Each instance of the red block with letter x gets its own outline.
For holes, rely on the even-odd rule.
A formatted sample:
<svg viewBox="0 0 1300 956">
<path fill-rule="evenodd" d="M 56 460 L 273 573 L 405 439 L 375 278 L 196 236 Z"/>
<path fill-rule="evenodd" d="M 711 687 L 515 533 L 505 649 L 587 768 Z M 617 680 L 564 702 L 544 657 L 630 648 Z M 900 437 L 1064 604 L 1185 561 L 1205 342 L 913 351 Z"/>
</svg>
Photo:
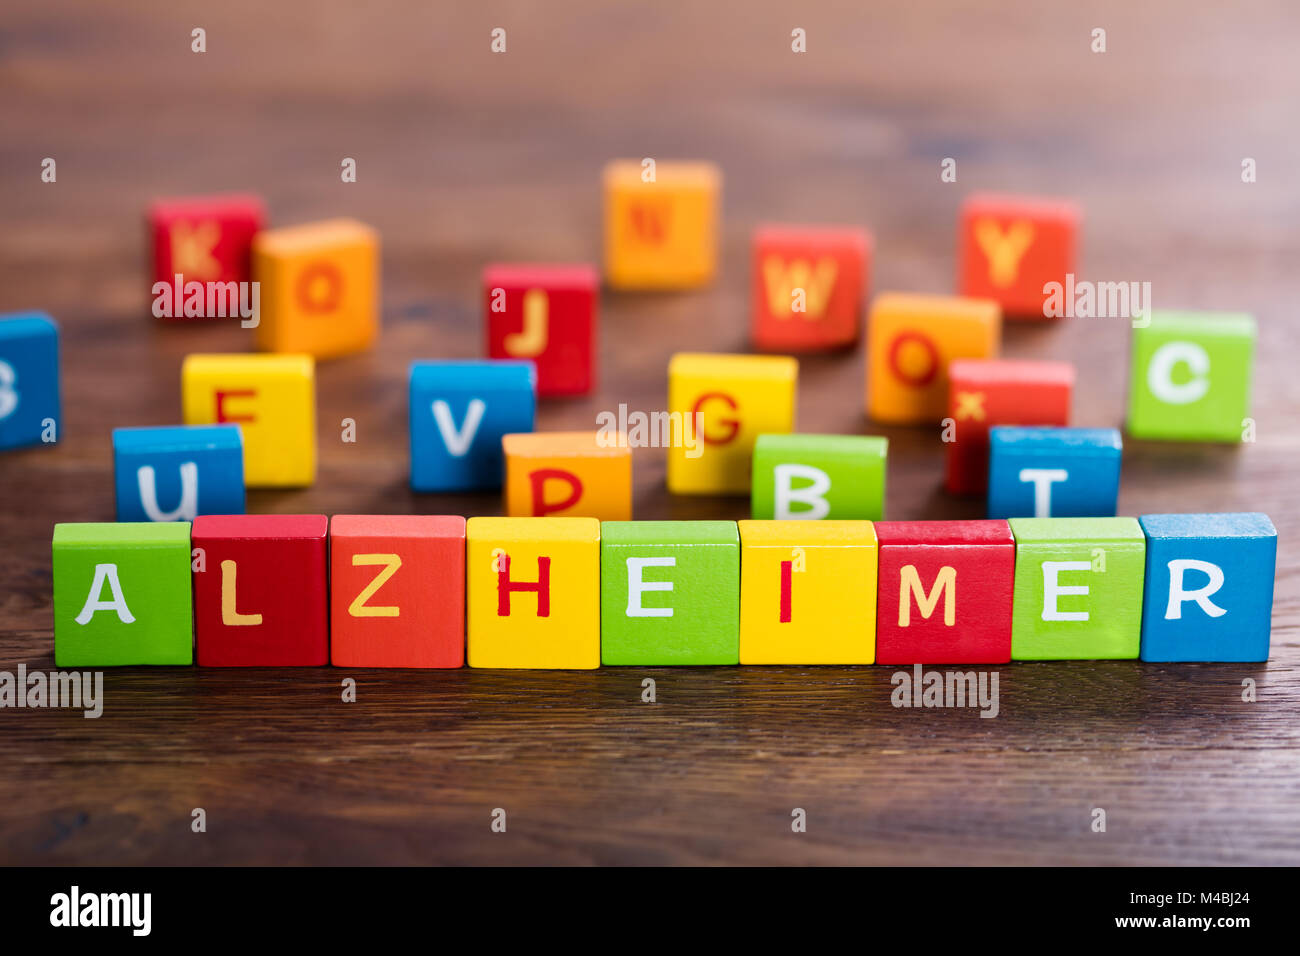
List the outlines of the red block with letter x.
<svg viewBox="0 0 1300 956">
<path fill-rule="evenodd" d="M 757 348 L 772 351 L 812 351 L 850 346 L 857 341 L 862 323 L 863 305 L 868 294 L 869 262 L 872 244 L 870 234 L 861 228 L 817 226 L 770 226 L 759 227 L 753 239 L 752 291 L 752 337 Z"/>
<path fill-rule="evenodd" d="M 879 522 L 874 523 L 879 546 L 876 663 L 890 665 L 920 663 L 1004 663 L 1010 661 L 1016 541 L 1006 520 Z"/>
<path fill-rule="evenodd" d="M 537 392 L 539 396 L 585 395 L 594 387 L 597 340 L 597 305 L 598 277 L 594 267 L 587 265 L 491 265 L 483 271 L 484 310 L 489 358 L 533 360 L 537 370 Z"/>
<path fill-rule="evenodd" d="M 960 359 L 949 364 L 949 399 L 945 438 L 947 450 L 945 486 L 950 493 L 962 495 L 981 495 L 987 491 L 989 464 L 989 429 L 995 425 L 1068 425 L 1075 374 L 1074 366 L 1068 362 L 1000 359 Z"/>
<path fill-rule="evenodd" d="M 173 285 L 178 274 L 183 282 L 248 282 L 251 277 L 251 245 L 254 234 L 263 227 L 265 212 L 261 200 L 254 196 L 233 194 L 158 200 L 149 207 L 147 217 L 153 252 L 153 281 Z M 184 318 L 182 311 L 173 303 L 171 319 Z"/>
<path fill-rule="evenodd" d="M 204 666 L 320 666 L 329 662 L 329 647 L 326 542 L 328 522 L 324 515 L 238 515 L 230 516 L 199 516 L 192 525 L 191 546 L 195 550 L 193 580 L 197 664 Z"/>
<path fill-rule="evenodd" d="M 1076 272 L 1076 249 L 1081 215 L 1077 206 L 1069 200 L 986 194 L 971 195 L 962 206 L 959 228 L 959 293 L 964 296 L 998 301 L 1007 319 L 1047 319 L 1044 308 L 1049 296 L 1043 287 L 1049 283 L 1065 284 L 1067 274 Z"/>
</svg>

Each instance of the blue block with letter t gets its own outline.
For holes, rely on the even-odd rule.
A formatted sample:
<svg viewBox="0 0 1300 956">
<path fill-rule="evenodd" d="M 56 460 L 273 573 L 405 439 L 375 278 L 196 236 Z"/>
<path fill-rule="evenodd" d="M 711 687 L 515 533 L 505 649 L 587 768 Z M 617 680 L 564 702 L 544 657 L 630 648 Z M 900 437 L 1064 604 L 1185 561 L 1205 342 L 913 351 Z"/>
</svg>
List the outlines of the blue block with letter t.
<svg viewBox="0 0 1300 956">
<path fill-rule="evenodd" d="M 1260 662 L 1268 659 L 1277 547 L 1276 530 L 1268 517 L 1258 513 L 1227 513 L 1219 514 L 1161 514 L 1140 516 L 1139 522 L 1147 539 L 1145 581 L 1140 658 L 1145 661 Z"/>
<path fill-rule="evenodd" d="M 0 450 L 57 441 L 61 425 L 59 351 L 59 335 L 57 326 L 47 314 L 37 312 L 0 316 Z"/>
<path fill-rule="evenodd" d="M 409 423 L 412 489 L 418 492 L 447 492 L 501 488 L 504 477 L 503 435 L 534 431 L 536 399 L 536 371 L 532 362 L 508 360 L 469 360 L 461 361 L 421 361 L 411 364 L 409 382 Z"/>
<path fill-rule="evenodd" d="M 114 428 L 113 436 L 117 521 L 122 522 L 192 521 L 199 515 L 244 514 L 245 508 L 244 465 L 242 433 L 238 424 Z"/>
<path fill-rule="evenodd" d="M 1117 513 L 1122 441 L 1117 429 L 995 426 L 990 429 L 987 517 L 993 519 L 1020 517 L 1113 517 Z"/>
</svg>

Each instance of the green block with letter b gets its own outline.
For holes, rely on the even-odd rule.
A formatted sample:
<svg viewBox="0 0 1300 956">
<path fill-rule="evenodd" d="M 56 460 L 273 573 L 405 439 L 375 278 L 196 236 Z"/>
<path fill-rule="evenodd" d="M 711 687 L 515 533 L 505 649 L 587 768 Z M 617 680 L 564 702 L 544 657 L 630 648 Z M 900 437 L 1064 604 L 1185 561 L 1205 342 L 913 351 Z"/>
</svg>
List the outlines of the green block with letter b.
<svg viewBox="0 0 1300 956">
<path fill-rule="evenodd" d="M 752 460 L 751 511 L 755 520 L 778 519 L 879 520 L 883 518 L 888 440 L 882 437 L 853 435 L 763 434 L 757 437 Z"/>
</svg>

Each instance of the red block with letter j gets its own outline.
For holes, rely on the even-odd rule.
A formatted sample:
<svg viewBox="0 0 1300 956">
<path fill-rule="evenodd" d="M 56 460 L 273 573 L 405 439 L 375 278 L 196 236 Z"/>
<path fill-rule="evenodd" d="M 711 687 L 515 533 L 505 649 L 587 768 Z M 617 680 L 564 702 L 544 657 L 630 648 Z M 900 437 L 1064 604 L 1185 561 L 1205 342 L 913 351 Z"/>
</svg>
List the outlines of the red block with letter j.
<svg viewBox="0 0 1300 956">
<path fill-rule="evenodd" d="M 595 383 L 598 277 L 594 267 L 587 265 L 491 265 L 483 271 L 484 311 L 489 358 L 531 360 L 537 368 L 537 391 L 539 396 L 583 395 L 591 391 Z"/>
</svg>

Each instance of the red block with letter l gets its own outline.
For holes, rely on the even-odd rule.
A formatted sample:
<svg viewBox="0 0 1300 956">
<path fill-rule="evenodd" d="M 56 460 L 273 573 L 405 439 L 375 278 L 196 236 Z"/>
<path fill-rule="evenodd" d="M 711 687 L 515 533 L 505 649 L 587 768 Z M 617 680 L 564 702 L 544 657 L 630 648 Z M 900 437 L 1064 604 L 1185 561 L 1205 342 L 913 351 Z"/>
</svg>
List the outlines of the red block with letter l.
<svg viewBox="0 0 1300 956">
<path fill-rule="evenodd" d="M 193 590 L 195 607 L 196 661 L 201 666 L 317 666 L 329 663 L 329 639 L 326 550 L 328 521 L 324 515 L 254 515 L 200 516 L 193 522 L 191 544 L 194 554 Z"/>
<path fill-rule="evenodd" d="M 989 430 L 994 425 L 1065 426 L 1069 424 L 1072 392 L 1075 380 L 1075 367 L 1069 362 L 1002 359 L 960 359 L 950 362 L 948 419 L 952 434 L 946 436 L 946 462 L 945 487 L 951 493 L 961 495 L 983 495 L 987 489 L 989 466 Z"/>
<path fill-rule="evenodd" d="M 879 547 L 876 663 L 886 665 L 941 663 L 1003 664 L 1010 661 L 1016 541 L 1006 520 L 969 520 L 965 521 L 891 521 L 874 523 Z"/>
<path fill-rule="evenodd" d="M 539 396 L 583 395 L 591 391 L 595 383 L 598 276 L 594 267 L 587 265 L 497 265 L 488 266 L 483 273 L 484 310 L 488 357 L 498 359 L 532 360 L 537 369 L 537 392 Z"/>
</svg>

